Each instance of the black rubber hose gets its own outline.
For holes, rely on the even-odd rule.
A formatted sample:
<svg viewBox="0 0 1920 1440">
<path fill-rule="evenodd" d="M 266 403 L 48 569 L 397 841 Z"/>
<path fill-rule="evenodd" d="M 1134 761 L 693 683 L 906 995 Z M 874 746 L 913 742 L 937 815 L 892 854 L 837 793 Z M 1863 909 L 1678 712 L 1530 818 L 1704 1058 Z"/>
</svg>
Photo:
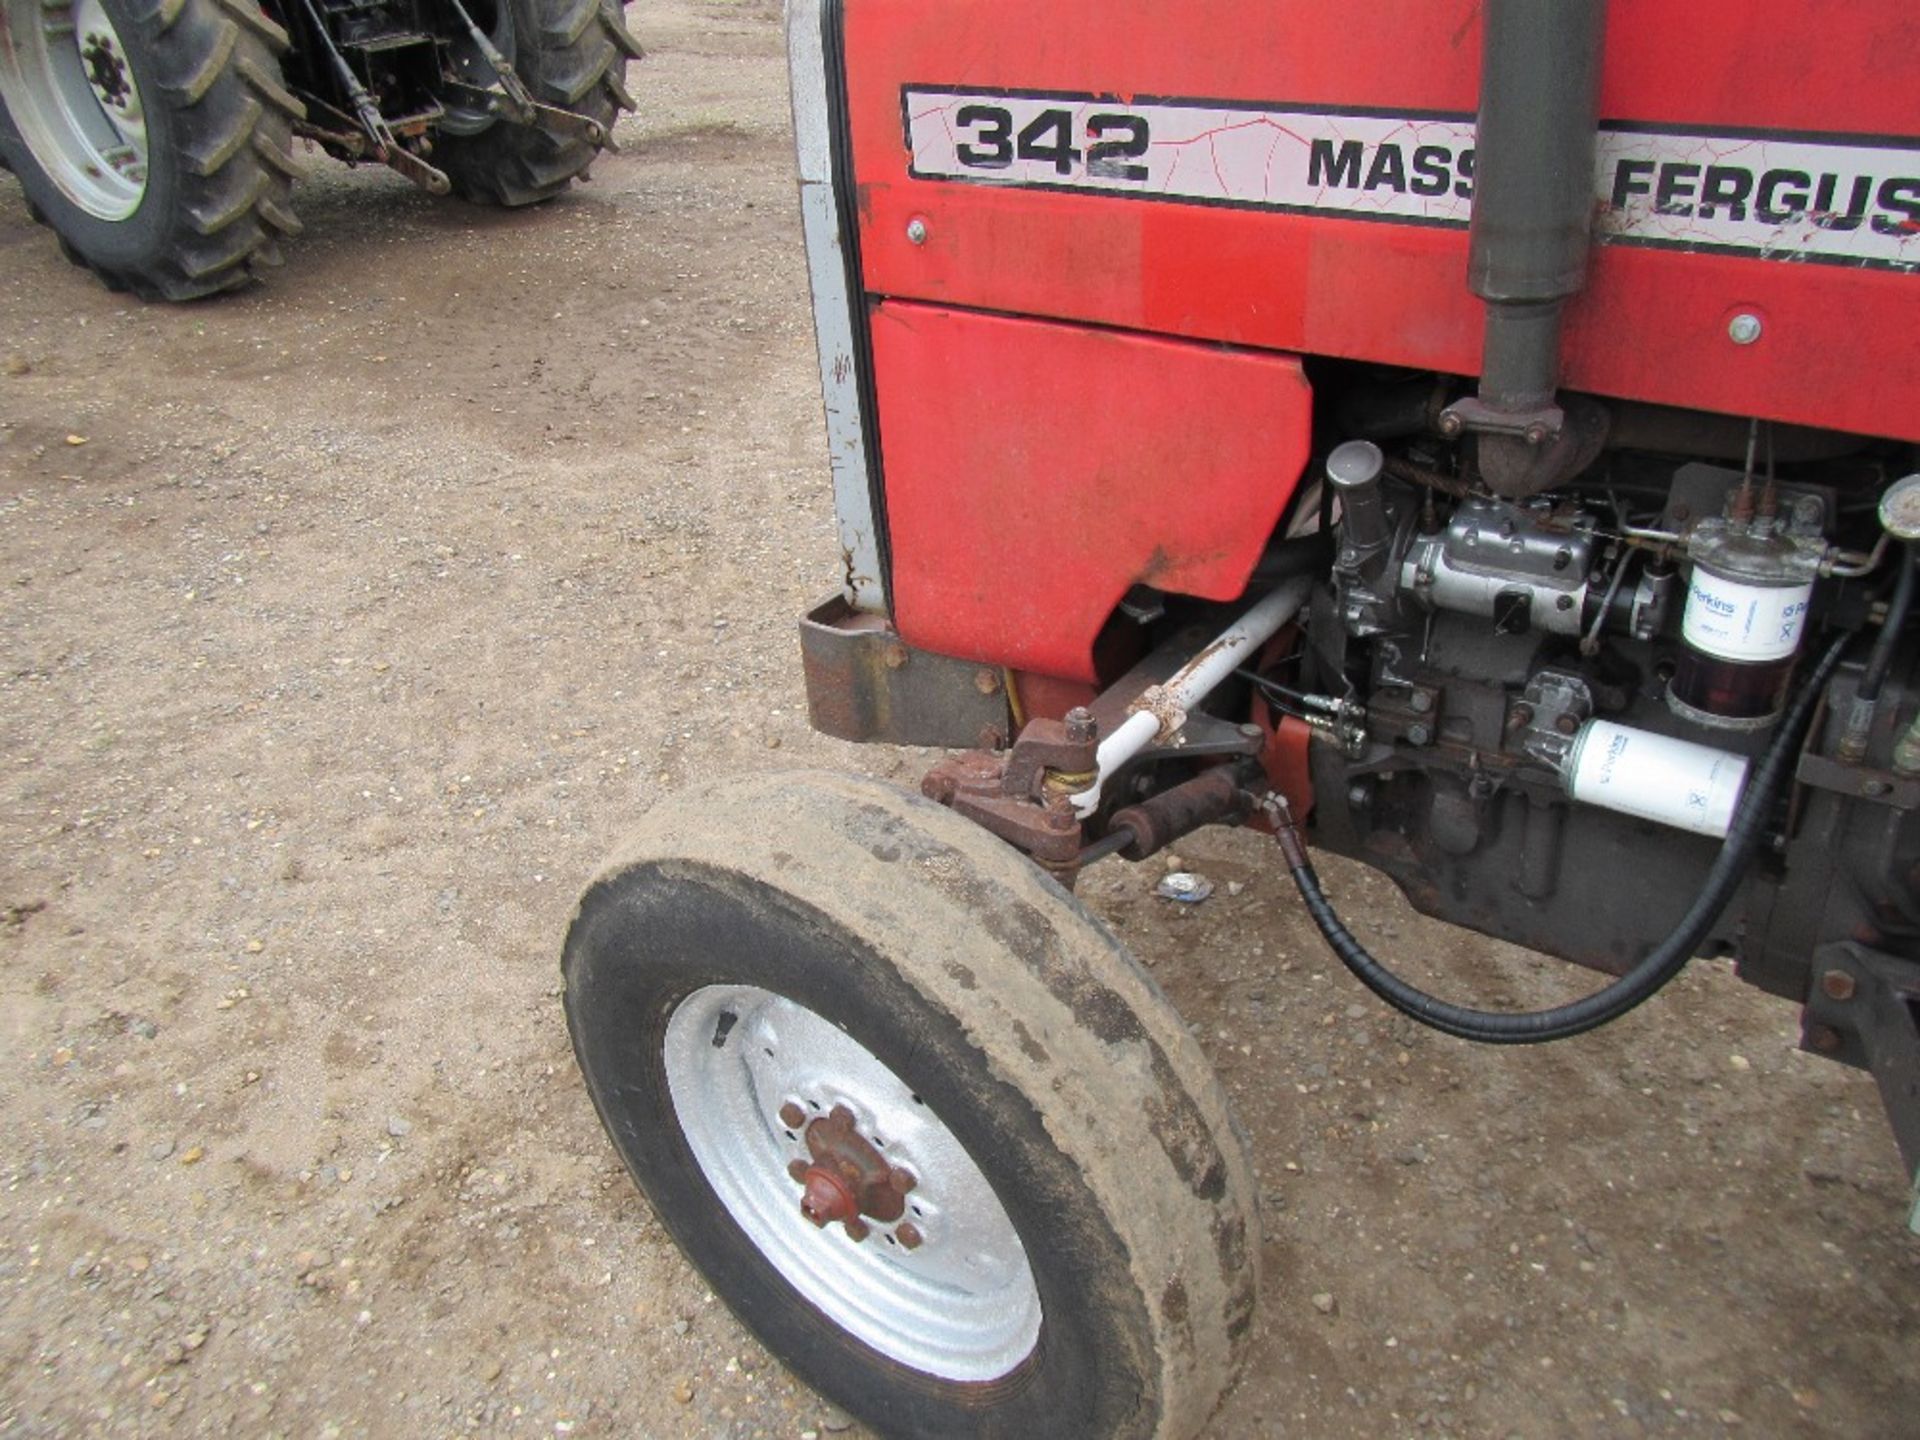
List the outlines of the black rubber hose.
<svg viewBox="0 0 1920 1440">
<path fill-rule="evenodd" d="M 1869 656 L 1856 696 L 1857 703 L 1870 705 L 1876 702 L 1892 660 L 1896 645 L 1911 608 L 1916 578 L 1916 553 L 1914 545 L 1904 545 L 1901 566 L 1881 629 Z"/>
<path fill-rule="evenodd" d="M 1677 927 L 1624 976 L 1596 992 L 1564 1005 L 1534 1012 L 1493 1012 L 1456 1005 L 1417 989 L 1387 969 L 1352 936 L 1326 898 L 1283 800 L 1276 799 L 1267 812 L 1274 818 L 1276 834 L 1306 908 L 1334 952 L 1362 983 L 1394 1008 L 1424 1024 L 1460 1038 L 1491 1044 L 1541 1043 L 1571 1037 L 1611 1022 L 1650 998 L 1680 972 L 1717 921 L 1746 870 L 1783 780 L 1796 763 L 1802 740 L 1847 642 L 1844 636 L 1834 642 L 1814 668 L 1743 793 L 1722 846 L 1699 891 Z"/>
</svg>

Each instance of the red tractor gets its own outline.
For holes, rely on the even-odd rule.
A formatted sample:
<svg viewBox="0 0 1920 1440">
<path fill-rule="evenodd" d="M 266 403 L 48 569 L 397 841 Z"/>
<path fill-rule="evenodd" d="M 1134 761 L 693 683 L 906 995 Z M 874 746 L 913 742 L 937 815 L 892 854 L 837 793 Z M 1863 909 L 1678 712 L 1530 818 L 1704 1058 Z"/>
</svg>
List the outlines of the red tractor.
<svg viewBox="0 0 1920 1440">
<path fill-rule="evenodd" d="M 802 199 L 845 570 L 842 591 L 801 625 L 813 724 L 846 739 L 952 748 L 913 797 L 851 778 L 755 778 L 684 796 L 659 811 L 586 893 L 564 951 L 568 1018 L 605 1127 L 658 1213 L 725 1301 L 801 1376 L 888 1435 L 1190 1436 L 1215 1408 L 1250 1330 L 1260 1240 L 1251 1165 L 1199 1046 L 1145 973 L 1071 895 L 1078 871 L 1108 856 L 1140 861 L 1204 824 L 1263 828 L 1331 949 L 1387 1006 L 1457 1037 L 1503 1045 L 1578 1036 L 1649 1000 L 1695 956 L 1732 954 L 1744 979 L 1801 1007 L 1803 1047 L 1875 1075 L 1909 1171 L 1920 1161 L 1920 730 L 1912 632 L 1920 443 L 1920 19 L 1908 5 L 1570 0 L 1403 3 L 800 0 L 788 7 Z M 1422 992 L 1353 937 L 1314 873 L 1312 848 L 1359 858 L 1392 876 L 1419 910 L 1604 972 L 1586 999 L 1532 1014 L 1474 1008 Z"/>
</svg>

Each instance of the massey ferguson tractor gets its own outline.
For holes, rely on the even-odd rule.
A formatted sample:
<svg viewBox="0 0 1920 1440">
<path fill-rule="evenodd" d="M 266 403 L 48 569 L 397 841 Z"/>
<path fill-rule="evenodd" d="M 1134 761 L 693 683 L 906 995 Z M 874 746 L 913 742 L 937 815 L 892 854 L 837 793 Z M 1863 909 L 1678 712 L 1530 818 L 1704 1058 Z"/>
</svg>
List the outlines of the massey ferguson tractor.
<svg viewBox="0 0 1920 1440">
<path fill-rule="evenodd" d="M 430 193 L 507 206 L 529 205 L 558 195 L 609 145 L 617 112 L 634 106 L 623 82 L 627 60 L 640 54 L 616 0 L 0 0 L 0 166 L 16 173 L 33 216 L 53 229 L 63 252 L 111 287 L 154 300 L 187 300 L 244 285 L 280 259 L 280 242 L 300 231 L 288 195 L 302 168 L 291 147 L 296 136 L 349 163 L 384 163 Z"/>
<path fill-rule="evenodd" d="M 749 776 L 660 806 L 585 893 L 564 950 L 567 1010 L 581 1067 L 608 1132 L 656 1211 L 725 1302 L 799 1375 L 886 1435 L 1189 1437 L 1231 1378 L 1255 1309 L 1259 1214 L 1249 1157 L 1198 1044 L 1140 966 L 1072 896 L 1078 873 L 1110 856 L 1138 862 L 1207 824 L 1259 829 L 1329 947 L 1385 1006 L 1454 1037 L 1494 1045 L 1567 1041 L 1647 1004 L 1696 956 L 1732 956 L 1743 979 L 1801 1008 L 1803 1048 L 1874 1075 L 1909 1172 L 1920 1160 L 1920 745 L 1913 608 L 1920 521 L 1920 15 L 1907 3 L 1716 0 L 1179 0 L 1118 6 L 1086 0 L 793 0 L 789 28 L 802 205 L 844 568 L 840 591 L 800 626 L 813 725 L 855 741 L 948 748 L 914 794 L 835 775 Z M 1392 877 L 1420 911 L 1599 971 L 1585 999 L 1526 1014 L 1427 993 L 1358 941 L 1315 872 L 1314 851 L 1355 857 Z"/>
</svg>

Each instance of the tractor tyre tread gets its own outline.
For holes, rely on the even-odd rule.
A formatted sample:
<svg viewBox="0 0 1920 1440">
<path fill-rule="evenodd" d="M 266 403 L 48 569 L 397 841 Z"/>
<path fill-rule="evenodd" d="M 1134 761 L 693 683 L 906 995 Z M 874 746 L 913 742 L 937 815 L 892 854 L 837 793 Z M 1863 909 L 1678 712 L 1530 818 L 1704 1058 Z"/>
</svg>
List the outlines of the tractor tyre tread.
<svg viewBox="0 0 1920 1440">
<path fill-rule="evenodd" d="M 584 174 L 603 148 L 611 148 L 613 127 L 620 113 L 635 108 L 622 76 L 628 58 L 639 52 L 616 0 L 500 0 L 512 6 L 517 20 L 531 15 L 516 57 L 516 70 L 537 102 L 582 114 L 600 123 L 608 138 L 602 147 L 580 138 L 498 121 L 470 135 L 442 133 L 435 160 L 450 178 L 454 194 L 469 202 L 516 208 L 551 200 Z"/>
<path fill-rule="evenodd" d="M 43 175 L 22 173 L 38 165 L 22 145 L 29 167 L 13 166 L 28 186 L 28 214 L 56 231 L 62 253 L 108 286 L 150 300 L 184 301 L 245 286 L 259 270 L 278 262 L 276 239 L 297 232 L 288 192 L 300 168 L 292 153 L 292 123 L 305 109 L 283 86 L 277 55 L 288 46 L 285 33 L 245 0 L 127 0 L 125 23 L 141 36 L 150 64 L 141 79 L 153 107 L 165 107 L 164 124 L 148 126 L 156 141 L 169 136 L 149 154 L 148 203 L 164 205 L 164 214 L 133 217 L 147 238 L 132 254 L 88 238 L 122 228 L 101 225 L 75 210 L 71 233 L 60 221 L 71 207 Z M 171 174 L 157 185 L 152 172 L 164 165 Z M 10 120 L 0 111 L 0 125 L 17 140 Z M 35 180 L 46 192 L 36 198 Z"/>
</svg>

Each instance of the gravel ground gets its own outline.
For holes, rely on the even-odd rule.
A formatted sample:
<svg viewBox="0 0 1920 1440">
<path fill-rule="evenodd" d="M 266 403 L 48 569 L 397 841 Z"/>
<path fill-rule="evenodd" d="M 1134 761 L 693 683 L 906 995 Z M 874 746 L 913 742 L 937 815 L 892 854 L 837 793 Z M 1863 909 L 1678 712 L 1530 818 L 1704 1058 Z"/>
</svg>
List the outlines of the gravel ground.
<svg viewBox="0 0 1920 1440">
<path fill-rule="evenodd" d="M 810 764 L 915 783 L 927 757 L 843 746 L 807 731 L 793 621 L 835 583 L 836 558 L 791 179 L 777 5 L 659 0 L 632 13 L 651 58 L 632 77 L 641 105 L 588 185 L 537 214 L 494 214 L 427 200 L 389 173 L 316 164 L 296 198 L 309 229 L 266 287 L 186 309 L 135 306 L 69 267 L 0 179 L 0 581 L 0 1122 L 0 1435 L 809 1436 L 847 1424 L 783 1372 L 707 1293 L 616 1166 L 573 1069 L 557 1000 L 557 949 L 580 885 L 636 813 L 693 778 Z M 1215 834 L 1181 848 L 1219 888 L 1197 908 L 1156 898 L 1157 871 L 1091 871 L 1084 888 L 1196 1024 L 1252 1134 L 1266 1202 L 1266 1291 L 1256 1358 L 1210 1435 L 1906 1435 L 1920 1394 L 1920 1243 L 1899 1228 L 1905 1187 L 1869 1081 L 1793 1051 L 1794 1015 L 1708 965 L 1609 1031 L 1536 1053 L 1480 1052 L 1395 1022 L 1326 959 L 1257 837 Z M 1328 881 L 1367 939 L 1459 992 L 1534 1002 L 1591 984 L 1548 961 L 1420 921 L 1376 878 L 1330 863 Z"/>
</svg>

